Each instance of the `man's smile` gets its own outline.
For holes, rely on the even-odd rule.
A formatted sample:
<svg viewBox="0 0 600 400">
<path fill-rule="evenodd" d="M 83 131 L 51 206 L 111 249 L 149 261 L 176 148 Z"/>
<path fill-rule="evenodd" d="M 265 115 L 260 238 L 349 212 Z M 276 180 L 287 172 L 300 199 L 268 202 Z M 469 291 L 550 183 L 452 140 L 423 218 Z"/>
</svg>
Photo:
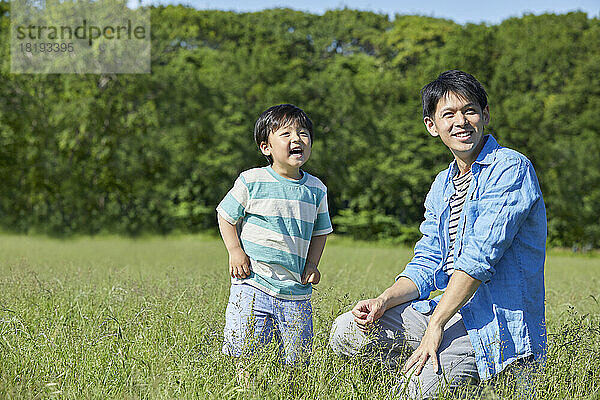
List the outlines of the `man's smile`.
<svg viewBox="0 0 600 400">
<path fill-rule="evenodd" d="M 470 138 L 473 133 L 472 131 L 459 131 L 461 132 L 454 133 L 453 136 L 459 139 L 466 139 Z"/>
</svg>

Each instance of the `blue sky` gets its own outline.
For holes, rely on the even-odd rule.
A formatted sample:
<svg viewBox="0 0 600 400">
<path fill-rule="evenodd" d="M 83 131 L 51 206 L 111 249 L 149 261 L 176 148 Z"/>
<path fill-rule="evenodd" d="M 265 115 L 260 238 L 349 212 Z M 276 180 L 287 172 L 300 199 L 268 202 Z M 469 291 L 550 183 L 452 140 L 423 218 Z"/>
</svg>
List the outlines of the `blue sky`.
<svg viewBox="0 0 600 400">
<path fill-rule="evenodd" d="M 300 2 L 296 1 L 274 0 L 141 0 L 143 5 L 154 4 L 186 4 L 198 9 L 215 9 L 241 11 L 258 11 L 266 8 L 285 7 L 320 14 L 327 10 L 347 7 L 355 9 L 367 10 L 387 14 L 393 17 L 394 14 L 415 14 L 450 19 L 462 24 L 469 22 L 496 24 L 509 17 L 520 16 L 526 13 L 540 14 L 545 12 L 562 13 L 577 10 L 587 12 L 589 17 L 599 17 L 600 2 L 596 0 L 498 0 L 493 1 L 479 0 L 451 1 L 435 0 L 431 1 L 381 0 L 368 0 L 364 1 L 350 0 L 305 0 Z M 129 5 L 138 4 L 140 0 L 129 0 Z"/>
</svg>

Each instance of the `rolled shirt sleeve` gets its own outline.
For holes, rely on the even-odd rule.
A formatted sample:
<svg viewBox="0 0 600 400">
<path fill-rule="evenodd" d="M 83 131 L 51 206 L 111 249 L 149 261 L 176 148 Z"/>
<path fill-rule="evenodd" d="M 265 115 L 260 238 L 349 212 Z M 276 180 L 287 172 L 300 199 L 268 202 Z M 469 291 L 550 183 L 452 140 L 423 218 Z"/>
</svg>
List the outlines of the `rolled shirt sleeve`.
<svg viewBox="0 0 600 400">
<path fill-rule="evenodd" d="M 515 158 L 511 157 L 504 160 L 494 167 L 477 202 L 477 212 L 472 223 L 473 232 L 465 237 L 460 253 L 454 262 L 454 269 L 463 271 L 472 277 L 483 282 L 488 282 L 496 272 L 495 266 L 505 252 L 511 245 L 517 233 L 529 214 L 534 204 L 541 199 L 541 191 L 532 164 L 526 158 Z"/>
</svg>

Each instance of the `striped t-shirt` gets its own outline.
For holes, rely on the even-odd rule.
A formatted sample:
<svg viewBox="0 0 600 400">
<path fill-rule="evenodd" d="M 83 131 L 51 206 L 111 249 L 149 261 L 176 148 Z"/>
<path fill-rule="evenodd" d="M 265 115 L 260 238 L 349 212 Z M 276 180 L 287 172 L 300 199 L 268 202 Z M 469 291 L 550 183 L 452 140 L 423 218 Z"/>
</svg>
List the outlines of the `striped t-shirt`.
<svg viewBox="0 0 600 400">
<path fill-rule="evenodd" d="M 310 298 L 313 286 L 301 284 L 301 278 L 312 236 L 330 234 L 333 230 L 328 211 L 327 196 L 327 188 L 319 179 L 305 172 L 300 180 L 290 180 L 278 175 L 270 166 L 248 170 L 241 173 L 230 190 L 217 207 L 218 214 L 233 225 L 239 223 L 240 240 L 242 247 L 251 260 L 251 275 L 244 279 L 232 278 L 232 284 L 247 283 L 277 298 L 298 300 Z"/>
<path fill-rule="evenodd" d="M 454 270 L 454 245 L 460 217 L 466 197 L 466 196 L 472 177 L 470 169 L 468 172 L 462 175 L 457 174 L 453 177 L 453 181 L 455 192 L 450 199 L 450 209 L 449 232 L 449 249 L 447 258 L 443 268 L 448 275 L 452 274 Z"/>
</svg>

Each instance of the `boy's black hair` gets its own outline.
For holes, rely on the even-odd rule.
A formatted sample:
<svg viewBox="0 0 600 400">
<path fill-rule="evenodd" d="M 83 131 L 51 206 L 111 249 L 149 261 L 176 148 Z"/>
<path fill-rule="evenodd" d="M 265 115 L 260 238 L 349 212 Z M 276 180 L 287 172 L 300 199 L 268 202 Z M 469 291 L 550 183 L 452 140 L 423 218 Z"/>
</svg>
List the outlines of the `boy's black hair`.
<svg viewBox="0 0 600 400">
<path fill-rule="evenodd" d="M 464 97 L 478 104 L 482 111 L 487 105 L 487 93 L 483 87 L 471 74 L 458 70 L 449 70 L 439 75 L 437 79 L 424 86 L 421 91 L 423 111 L 423 118 L 427 117 L 433 118 L 439 100 L 451 92 Z"/>
<path fill-rule="evenodd" d="M 280 128 L 292 125 L 297 125 L 307 130 L 309 134 L 311 142 L 313 141 L 313 126 L 311 121 L 305 112 L 297 106 L 290 104 L 280 104 L 269 108 L 262 113 L 256 121 L 254 131 L 254 139 L 259 148 L 262 142 L 268 142 L 268 137 L 270 133 L 275 131 Z M 271 156 L 265 156 L 271 165 L 273 161 Z"/>
</svg>

